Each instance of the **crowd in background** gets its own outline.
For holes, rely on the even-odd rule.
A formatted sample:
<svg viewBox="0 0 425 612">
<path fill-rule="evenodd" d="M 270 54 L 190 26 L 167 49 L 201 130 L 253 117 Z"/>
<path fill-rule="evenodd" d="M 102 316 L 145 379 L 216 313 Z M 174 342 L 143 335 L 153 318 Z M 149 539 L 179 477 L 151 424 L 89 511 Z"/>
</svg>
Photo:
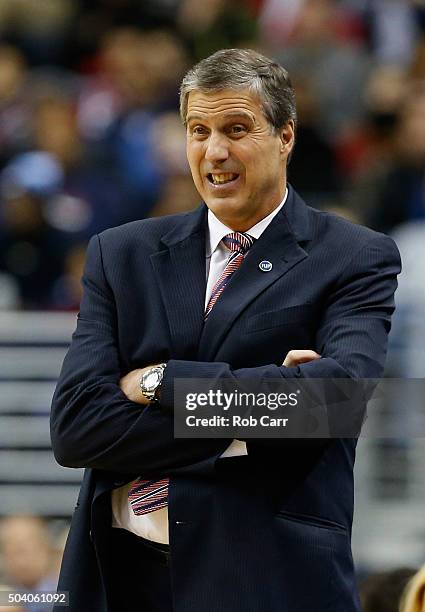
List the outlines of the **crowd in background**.
<svg viewBox="0 0 425 612">
<path fill-rule="evenodd" d="M 289 181 L 310 204 L 393 235 L 401 251 L 405 270 L 399 284 L 397 317 L 405 323 L 396 329 L 393 341 L 404 347 L 404 359 L 391 370 L 397 375 L 424 376 L 423 360 L 418 362 L 416 348 L 425 334 L 424 316 L 425 296 L 421 258 L 425 254 L 425 1 L 413 0 L 0 0 L 0 310 L 77 310 L 81 295 L 80 280 L 88 238 L 109 227 L 146 217 L 191 210 L 200 200 L 193 186 L 185 156 L 185 135 L 178 112 L 178 86 L 189 65 L 223 47 L 253 47 L 276 59 L 289 70 L 296 91 L 299 120 L 294 153 L 289 168 Z M 54 583 L 61 549 L 41 519 L 8 518 L 0 530 L 3 559 L 0 580 L 30 589 Z M 398 598 L 415 572 L 414 568 L 375 577 L 363 587 L 365 612 L 398 611 Z M 417 604 L 407 602 L 403 612 L 425 611 L 423 571 L 416 595 Z M 34 545 L 40 554 L 23 555 L 23 547 Z M 24 558 L 39 559 L 33 567 L 21 566 Z"/>
<path fill-rule="evenodd" d="M 186 166 L 184 132 L 178 114 L 178 85 L 187 67 L 214 50 L 229 46 L 257 48 L 279 60 L 289 70 L 297 93 L 299 120 L 296 146 L 289 170 L 289 181 L 313 206 L 328 209 L 388 233 L 411 221 L 418 222 L 425 217 L 425 6 L 418 0 L 203 0 L 45 0 L 1 0 L 0 9 L 0 308 L 76 310 L 80 297 L 80 279 L 86 244 L 91 235 L 112 226 L 149 216 L 192 209 L 199 202 Z"/>
</svg>

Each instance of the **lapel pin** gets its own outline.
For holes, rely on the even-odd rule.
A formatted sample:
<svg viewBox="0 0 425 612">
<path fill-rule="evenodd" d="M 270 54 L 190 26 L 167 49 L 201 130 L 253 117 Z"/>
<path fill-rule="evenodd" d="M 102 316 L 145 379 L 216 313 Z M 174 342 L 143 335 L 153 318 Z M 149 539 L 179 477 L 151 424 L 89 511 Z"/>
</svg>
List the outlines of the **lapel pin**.
<svg viewBox="0 0 425 612">
<path fill-rule="evenodd" d="M 259 263 L 259 269 L 263 272 L 269 272 L 272 270 L 273 266 L 271 262 L 266 260 L 264 260 Z"/>
</svg>

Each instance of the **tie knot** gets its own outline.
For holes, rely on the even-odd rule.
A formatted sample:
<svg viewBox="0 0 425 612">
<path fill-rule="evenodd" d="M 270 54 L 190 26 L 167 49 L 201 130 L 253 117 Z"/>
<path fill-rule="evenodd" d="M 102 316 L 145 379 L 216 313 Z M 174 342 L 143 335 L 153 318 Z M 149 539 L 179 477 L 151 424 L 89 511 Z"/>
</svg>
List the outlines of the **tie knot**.
<svg viewBox="0 0 425 612">
<path fill-rule="evenodd" d="M 239 232 L 233 232 L 226 235 L 223 239 L 224 244 L 230 251 L 234 252 L 238 252 L 244 255 L 254 243 L 254 238 L 245 233 Z"/>
</svg>

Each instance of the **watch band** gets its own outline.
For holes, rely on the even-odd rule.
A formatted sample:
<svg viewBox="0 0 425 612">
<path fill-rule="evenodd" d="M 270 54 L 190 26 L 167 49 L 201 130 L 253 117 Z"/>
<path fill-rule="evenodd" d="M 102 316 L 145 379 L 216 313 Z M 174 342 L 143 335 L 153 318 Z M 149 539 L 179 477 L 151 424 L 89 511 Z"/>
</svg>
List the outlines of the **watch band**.
<svg viewBox="0 0 425 612">
<path fill-rule="evenodd" d="M 158 401 L 156 395 L 159 388 L 162 382 L 164 371 L 166 367 L 167 363 L 161 363 L 145 371 L 140 380 L 139 384 L 140 390 L 143 396 L 151 402 Z M 156 377 L 156 380 L 149 380 Z"/>
</svg>

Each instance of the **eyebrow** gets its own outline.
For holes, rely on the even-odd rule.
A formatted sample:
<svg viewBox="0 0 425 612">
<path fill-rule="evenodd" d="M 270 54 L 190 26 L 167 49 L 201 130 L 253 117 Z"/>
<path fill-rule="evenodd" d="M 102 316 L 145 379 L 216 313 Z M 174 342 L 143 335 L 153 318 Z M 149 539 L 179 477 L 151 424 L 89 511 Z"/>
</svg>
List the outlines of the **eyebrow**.
<svg viewBox="0 0 425 612">
<path fill-rule="evenodd" d="M 243 118 L 248 120 L 253 123 L 255 123 L 255 119 L 248 113 L 244 111 L 231 111 L 224 116 L 224 120 L 235 118 Z M 190 121 L 197 120 L 201 121 L 205 120 L 205 115 L 202 115 L 194 113 L 188 115 L 186 121 L 188 124 Z"/>
</svg>

